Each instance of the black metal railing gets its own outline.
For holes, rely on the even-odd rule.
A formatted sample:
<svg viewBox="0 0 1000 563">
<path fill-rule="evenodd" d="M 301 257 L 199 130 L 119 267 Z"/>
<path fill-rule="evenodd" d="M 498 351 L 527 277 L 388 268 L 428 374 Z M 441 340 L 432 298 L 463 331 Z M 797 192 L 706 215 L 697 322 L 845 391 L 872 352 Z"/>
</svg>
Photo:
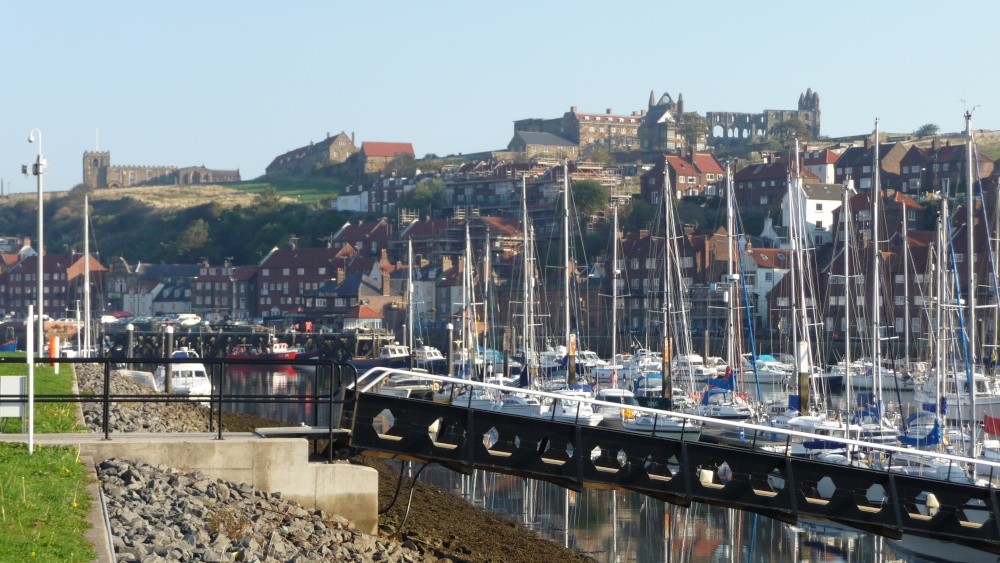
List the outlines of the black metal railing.
<svg viewBox="0 0 1000 563">
<path fill-rule="evenodd" d="M 322 360 L 224 359 L 218 358 L 104 358 L 53 358 L 33 359 L 36 363 L 69 364 L 97 364 L 103 369 L 103 384 L 100 393 L 50 394 L 34 394 L 33 401 L 40 403 L 99 403 L 102 411 L 101 431 L 105 440 L 111 440 L 111 405 L 118 403 L 132 403 L 143 402 L 189 404 L 194 401 L 204 404 L 208 407 L 209 433 L 216 433 L 216 439 L 224 439 L 223 413 L 229 412 L 226 407 L 235 404 L 295 404 L 304 408 L 311 406 L 313 428 L 326 428 L 328 443 L 332 444 L 344 421 L 350 422 L 358 374 L 356 367 L 348 363 Z M 113 370 L 129 366 L 142 367 L 198 363 L 204 365 L 210 380 L 212 391 L 210 395 L 167 393 L 163 391 L 150 393 L 112 393 L 111 378 Z M 231 392 L 233 369 L 251 367 L 263 369 L 288 366 L 312 367 L 313 387 L 317 392 L 308 396 L 285 396 L 270 394 L 235 394 Z M 0 394 L 0 402 L 27 404 L 29 398 L 27 394 Z M 0 364 L 23 364 L 26 376 L 28 359 L 24 357 L 0 357 Z M 334 452 L 332 447 L 328 447 L 328 460 L 333 462 Z"/>
</svg>

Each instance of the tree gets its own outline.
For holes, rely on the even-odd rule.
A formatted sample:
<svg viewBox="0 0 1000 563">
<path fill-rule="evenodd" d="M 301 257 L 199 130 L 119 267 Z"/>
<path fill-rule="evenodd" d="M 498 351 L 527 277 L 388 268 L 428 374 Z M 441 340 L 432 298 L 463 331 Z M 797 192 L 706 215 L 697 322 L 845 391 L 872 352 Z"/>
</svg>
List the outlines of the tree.
<svg viewBox="0 0 1000 563">
<path fill-rule="evenodd" d="M 932 123 L 928 123 L 923 125 L 915 130 L 914 134 L 919 138 L 926 137 L 936 135 L 940 129 L 938 125 Z"/>
<path fill-rule="evenodd" d="M 593 161 L 605 165 L 610 165 L 613 161 L 611 153 L 604 147 L 597 146 L 587 151 L 587 157 Z"/>
<path fill-rule="evenodd" d="M 781 142 L 783 146 L 790 146 L 794 143 L 796 139 L 802 142 L 806 142 L 812 140 L 813 136 L 807 124 L 800 120 L 794 119 L 780 123 L 770 128 L 770 135 L 775 139 Z"/>
<path fill-rule="evenodd" d="M 596 180 L 583 180 L 572 183 L 571 192 L 577 215 L 579 220 L 593 215 L 607 208 L 610 196 L 609 189 Z"/>
<path fill-rule="evenodd" d="M 444 181 L 436 178 L 419 181 L 413 190 L 402 194 L 397 203 L 397 209 L 411 209 L 416 210 L 423 216 L 432 216 L 435 209 L 442 209 L 445 205 Z"/>
<path fill-rule="evenodd" d="M 709 131 L 708 123 L 704 117 L 695 112 L 690 112 L 682 115 L 678 129 L 679 134 L 684 138 L 688 146 L 697 146 L 697 142 L 702 138 L 707 136 Z"/>
<path fill-rule="evenodd" d="M 619 218 L 620 226 L 623 232 L 637 232 L 644 229 L 650 229 L 657 214 L 657 207 L 640 200 L 634 200 L 630 205 L 621 209 Z"/>
<path fill-rule="evenodd" d="M 183 231 L 182 231 L 174 242 L 174 247 L 177 258 L 183 259 L 193 257 L 197 251 L 210 242 L 208 226 L 204 220 L 198 219 Z"/>
</svg>

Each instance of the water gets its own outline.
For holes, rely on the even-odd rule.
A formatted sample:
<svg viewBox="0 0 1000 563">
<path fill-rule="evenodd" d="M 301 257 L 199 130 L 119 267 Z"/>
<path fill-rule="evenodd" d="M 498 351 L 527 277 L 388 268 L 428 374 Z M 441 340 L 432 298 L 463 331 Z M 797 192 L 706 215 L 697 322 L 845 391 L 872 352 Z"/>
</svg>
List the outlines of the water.
<svg viewBox="0 0 1000 563">
<path fill-rule="evenodd" d="M 824 521 L 802 521 L 793 525 L 738 510 L 699 504 L 681 508 L 637 493 L 590 489 L 575 493 L 549 483 L 478 470 L 469 477 L 432 465 L 422 472 L 421 479 L 459 495 L 476 505 L 519 522 L 546 538 L 605 563 L 646 562 L 855 562 L 931 562 L 935 561 L 996 562 L 999 557 L 941 542 L 922 542 L 926 545 L 914 545 L 909 537 L 903 543 Z M 310 398 L 330 392 L 328 385 L 313 373 L 293 369 L 269 370 L 247 368 L 233 374 L 224 392 L 246 396 Z M 326 416 L 326 408 L 287 403 L 254 404 L 247 401 L 226 407 L 230 410 L 284 421 L 290 424 L 315 424 Z M 843 394 L 829 397 L 832 406 L 844 405 Z M 913 393 L 903 394 L 904 412 Z M 885 403 L 898 402 L 886 392 Z"/>
</svg>

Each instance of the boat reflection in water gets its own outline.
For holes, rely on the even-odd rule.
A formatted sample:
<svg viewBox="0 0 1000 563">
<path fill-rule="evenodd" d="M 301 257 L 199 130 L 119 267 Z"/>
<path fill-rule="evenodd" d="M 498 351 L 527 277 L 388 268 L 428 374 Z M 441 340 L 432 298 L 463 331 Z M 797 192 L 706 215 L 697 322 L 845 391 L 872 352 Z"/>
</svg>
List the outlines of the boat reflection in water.
<svg viewBox="0 0 1000 563">
<path fill-rule="evenodd" d="M 575 493 L 553 484 L 506 475 L 476 471 L 469 477 L 435 466 L 431 466 L 421 473 L 421 479 L 461 496 L 479 506 L 523 524 L 543 536 L 603 563 L 638 562 L 719 562 L 723 561 L 756 562 L 896 562 L 941 561 L 922 552 L 902 550 L 898 543 L 876 535 L 822 520 L 802 520 L 795 526 L 748 512 L 696 503 L 687 508 L 673 505 L 635 493 L 590 489 Z M 972 553 L 996 562 L 998 556 L 972 550 Z M 941 542 L 931 542 L 936 545 L 954 545 Z"/>
<path fill-rule="evenodd" d="M 325 421 L 328 416 L 328 408 L 324 405 L 314 406 L 308 402 L 316 397 L 328 395 L 330 387 L 328 377 L 317 376 L 317 370 L 303 371 L 290 365 L 242 365 L 228 367 L 224 392 L 228 396 L 252 397 L 257 399 L 272 398 L 269 402 L 244 402 L 226 403 L 225 412 L 237 412 L 281 421 L 291 425 L 303 424 L 310 425 L 326 425 L 316 421 Z M 280 402 L 284 398 L 291 399 L 287 402 Z"/>
</svg>

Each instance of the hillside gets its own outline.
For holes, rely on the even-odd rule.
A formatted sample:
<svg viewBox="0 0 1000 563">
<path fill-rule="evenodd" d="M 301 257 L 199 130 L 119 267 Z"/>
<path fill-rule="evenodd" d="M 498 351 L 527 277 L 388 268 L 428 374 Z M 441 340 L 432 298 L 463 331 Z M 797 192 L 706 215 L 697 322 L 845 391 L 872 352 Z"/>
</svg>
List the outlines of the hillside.
<svg viewBox="0 0 1000 563">
<path fill-rule="evenodd" d="M 279 190 L 264 182 L 230 186 L 181 186 L 88 190 L 79 186 L 68 192 L 46 193 L 44 199 L 46 253 L 83 252 L 83 195 L 90 196 L 91 251 L 105 266 L 121 257 L 133 264 L 138 262 L 192 263 L 203 260 L 219 265 L 229 258 L 238 264 L 255 263 L 275 246 L 286 246 L 293 235 L 304 246 L 316 246 L 348 220 L 345 215 L 328 209 L 325 203 L 339 191 L 331 185 L 322 190 L 311 186 L 303 193 L 285 185 Z M 0 198 L 0 224 L 4 225 L 2 234 L 37 238 L 37 194 L 23 193 Z"/>
</svg>

